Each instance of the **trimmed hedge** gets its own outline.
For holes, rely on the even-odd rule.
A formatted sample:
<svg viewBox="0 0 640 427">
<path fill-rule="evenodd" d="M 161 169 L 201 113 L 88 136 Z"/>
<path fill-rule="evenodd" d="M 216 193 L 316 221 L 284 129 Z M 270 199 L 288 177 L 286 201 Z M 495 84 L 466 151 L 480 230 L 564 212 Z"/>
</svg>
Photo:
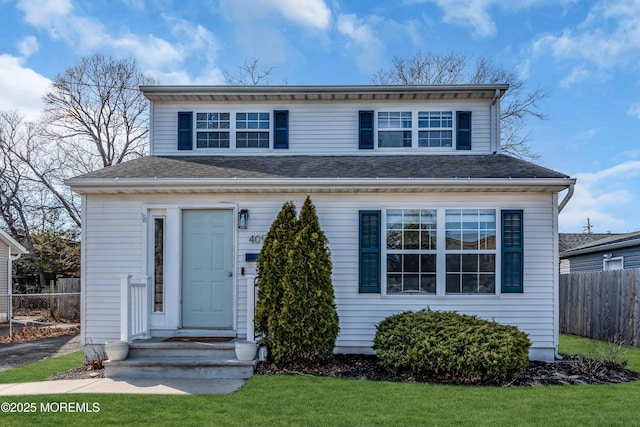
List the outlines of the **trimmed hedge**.
<svg viewBox="0 0 640 427">
<path fill-rule="evenodd" d="M 528 351 L 531 344 L 526 334 L 514 326 L 508 326 L 481 319 L 475 316 L 464 315 L 453 312 L 441 312 L 424 310 L 416 312 L 405 312 L 388 317 L 378 324 L 373 347 L 379 357 L 387 368 L 399 374 L 424 377 L 459 383 L 489 383 L 498 384 L 515 379 L 521 374 L 529 362 Z"/>
</svg>

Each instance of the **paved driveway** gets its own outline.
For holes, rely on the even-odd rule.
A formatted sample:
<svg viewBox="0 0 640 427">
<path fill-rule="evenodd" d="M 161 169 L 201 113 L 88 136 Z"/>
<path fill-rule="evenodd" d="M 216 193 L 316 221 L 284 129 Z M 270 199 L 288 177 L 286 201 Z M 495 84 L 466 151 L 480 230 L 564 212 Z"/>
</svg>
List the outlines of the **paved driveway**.
<svg viewBox="0 0 640 427">
<path fill-rule="evenodd" d="M 0 344 L 0 372 L 5 370 L 43 360 L 49 358 L 73 352 L 82 348 L 80 343 L 78 334 L 46 338 L 37 340 Z"/>
</svg>

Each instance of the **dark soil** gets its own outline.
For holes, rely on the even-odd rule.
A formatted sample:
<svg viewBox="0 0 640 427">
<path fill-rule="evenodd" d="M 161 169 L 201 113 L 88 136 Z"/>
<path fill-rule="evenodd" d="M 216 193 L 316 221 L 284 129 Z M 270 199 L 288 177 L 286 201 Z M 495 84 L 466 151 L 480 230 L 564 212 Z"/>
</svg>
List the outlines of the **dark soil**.
<svg viewBox="0 0 640 427">
<path fill-rule="evenodd" d="M 606 363 L 585 358 L 581 356 L 564 356 L 563 360 L 552 363 L 536 362 L 530 362 L 522 375 L 513 381 L 501 384 L 507 386 L 573 385 L 580 384 L 613 384 L 640 380 L 640 373 L 628 370 L 621 364 Z M 273 364 L 264 362 L 257 363 L 256 374 L 292 374 L 385 381 L 431 383 L 453 383 L 449 381 L 444 381 L 426 377 L 421 378 L 402 376 L 386 370 L 378 358 L 373 355 L 336 355 L 333 362 L 329 364 L 310 367 L 306 366 L 292 366 L 285 368 L 279 368 Z"/>
</svg>

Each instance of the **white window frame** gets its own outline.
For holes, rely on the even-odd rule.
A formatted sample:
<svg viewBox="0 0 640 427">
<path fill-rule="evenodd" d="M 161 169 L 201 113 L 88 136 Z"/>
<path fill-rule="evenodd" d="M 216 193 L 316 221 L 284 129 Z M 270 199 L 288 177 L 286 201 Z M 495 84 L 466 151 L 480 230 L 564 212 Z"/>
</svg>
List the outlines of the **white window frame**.
<svg viewBox="0 0 640 427">
<path fill-rule="evenodd" d="M 407 150 L 421 151 L 450 152 L 456 151 L 456 110 L 452 109 L 442 109 L 428 110 L 430 109 L 402 110 L 387 109 L 383 110 L 374 110 L 374 117 L 373 121 L 374 131 L 374 142 L 376 149 L 391 151 L 396 150 L 406 151 Z M 380 133 L 385 131 L 394 132 L 407 131 L 411 132 L 411 146 L 380 146 Z M 447 131 L 451 132 L 451 146 L 420 146 L 420 132 L 426 132 L 438 131 L 440 132 Z M 447 113 L 451 114 L 451 127 L 420 127 L 420 114 L 432 114 L 435 113 Z M 380 114 L 388 114 L 393 113 L 400 114 L 400 121 L 402 126 L 402 114 L 411 113 L 411 127 L 403 127 L 385 128 L 380 126 Z"/>
<path fill-rule="evenodd" d="M 376 136 L 376 143 L 379 148 L 386 149 L 408 149 L 413 147 L 414 143 L 414 124 L 415 122 L 412 111 L 402 111 L 387 110 L 383 111 L 375 111 L 375 125 L 377 129 Z M 380 146 L 380 133 L 382 132 L 402 132 L 402 137 L 403 145 L 397 146 Z M 398 119 L 399 123 L 399 127 L 380 127 L 382 114 L 390 115 L 395 114 L 399 115 Z M 404 145 L 404 132 L 409 132 L 411 138 L 409 147 Z M 410 127 L 405 127 L 404 124 L 407 119 L 405 115 L 409 115 Z M 392 119 L 388 115 L 386 121 L 390 126 Z"/>
<path fill-rule="evenodd" d="M 231 110 L 194 110 L 194 130 L 193 143 L 194 151 L 211 152 L 222 153 L 231 150 L 239 150 L 244 151 L 257 150 L 262 152 L 266 150 L 273 150 L 274 141 L 272 128 L 274 117 L 273 111 L 268 111 L 263 109 L 239 110 L 229 109 Z M 268 115 L 268 125 L 267 129 L 245 129 L 237 127 L 237 113 L 250 114 L 255 113 Z M 213 114 L 211 113 L 224 114 L 229 114 L 229 128 L 217 129 L 210 129 L 198 128 L 198 114 Z M 228 132 L 229 136 L 229 147 L 198 147 L 198 134 L 203 132 Z M 268 147 L 238 147 L 237 142 L 237 135 L 244 132 L 249 132 L 266 133 L 268 136 Z"/>
<path fill-rule="evenodd" d="M 624 268 L 624 257 L 622 256 L 618 256 L 614 257 L 603 257 L 603 271 L 612 271 L 623 270 Z M 610 268 L 616 264 L 618 261 L 619 263 L 620 268 Z"/>
<path fill-rule="evenodd" d="M 496 206 L 474 206 L 450 204 L 444 205 L 438 203 L 430 204 L 426 203 L 414 206 L 409 205 L 389 206 L 381 206 L 381 295 L 387 298 L 444 298 L 482 298 L 499 297 L 501 293 L 501 255 L 502 251 L 501 244 L 502 235 L 501 220 L 501 208 Z M 387 249 L 387 212 L 394 210 L 436 210 L 436 248 L 434 252 L 436 256 L 436 294 L 419 292 L 397 293 L 388 293 L 387 270 L 387 255 L 398 251 Z M 451 209 L 458 210 L 490 210 L 494 212 L 496 224 L 495 236 L 496 242 L 494 249 L 478 250 L 446 250 L 446 211 Z M 451 253 L 490 253 L 495 255 L 494 272 L 494 293 L 446 293 L 446 255 Z M 429 251 L 417 251 L 422 254 Z"/>
<path fill-rule="evenodd" d="M 153 213 L 149 215 L 149 261 L 150 293 L 151 314 L 163 314 L 166 310 L 166 295 L 167 251 L 167 218 L 165 213 Z M 162 256 L 163 260 L 162 270 L 163 268 L 162 299 L 162 310 L 156 310 L 155 303 L 156 270 L 155 269 L 155 241 L 156 237 L 155 232 L 155 225 L 156 219 L 162 219 L 163 233 L 163 252 Z"/>
<path fill-rule="evenodd" d="M 417 111 L 418 116 L 417 125 L 418 130 L 417 132 L 418 136 L 417 143 L 418 148 L 437 149 L 452 149 L 454 146 L 454 124 L 455 120 L 453 111 Z M 428 145 L 422 146 L 420 144 L 420 132 L 426 132 L 430 134 L 432 133 L 439 132 L 442 137 L 442 132 L 451 132 L 450 145 L 444 145 L 432 146 Z M 431 127 L 431 116 L 436 114 L 440 114 L 440 126 Z M 420 114 L 427 114 L 428 116 L 426 126 L 420 126 Z M 449 115 L 448 120 L 450 122 L 450 126 L 442 126 L 443 121 L 447 119 L 442 117 L 444 113 Z M 442 138 L 439 140 L 442 141 Z"/>
</svg>

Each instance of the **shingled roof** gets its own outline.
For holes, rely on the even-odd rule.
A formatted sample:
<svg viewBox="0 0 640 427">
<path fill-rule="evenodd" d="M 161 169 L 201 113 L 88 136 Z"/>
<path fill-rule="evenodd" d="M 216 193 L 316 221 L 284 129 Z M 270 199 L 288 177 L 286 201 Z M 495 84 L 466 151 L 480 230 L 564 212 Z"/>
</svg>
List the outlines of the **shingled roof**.
<svg viewBox="0 0 640 427">
<path fill-rule="evenodd" d="M 125 179 L 216 178 L 220 179 L 301 178 L 337 178 L 370 179 L 383 178 L 442 179 L 525 179 L 546 178 L 561 179 L 570 177 L 564 174 L 512 157 L 500 154 L 473 155 L 335 156 L 292 156 L 286 155 L 258 156 L 177 156 L 169 157 L 149 156 L 133 160 L 82 175 L 74 179 Z"/>
</svg>

